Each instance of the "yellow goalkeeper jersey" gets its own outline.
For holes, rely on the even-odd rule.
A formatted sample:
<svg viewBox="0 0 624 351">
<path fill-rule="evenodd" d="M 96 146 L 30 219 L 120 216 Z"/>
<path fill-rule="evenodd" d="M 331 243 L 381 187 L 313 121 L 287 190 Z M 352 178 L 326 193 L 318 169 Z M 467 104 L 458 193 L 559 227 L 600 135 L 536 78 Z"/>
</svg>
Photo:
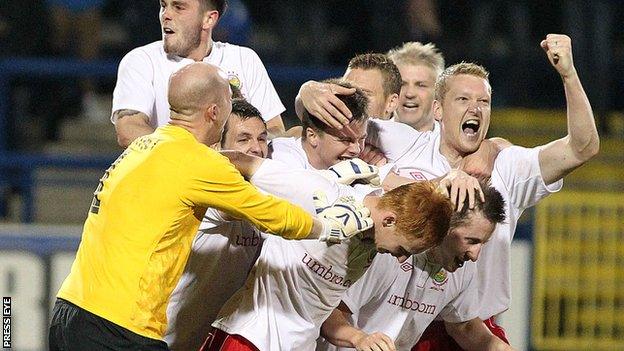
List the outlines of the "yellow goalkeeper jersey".
<svg viewBox="0 0 624 351">
<path fill-rule="evenodd" d="M 69 301 L 86 310 L 145 337 L 162 339 L 166 326 L 166 304 L 181 275 L 189 254 L 192 241 L 207 207 L 219 209 L 237 218 L 246 219 L 259 228 L 289 238 L 304 238 L 312 229 L 312 217 L 302 209 L 278 198 L 262 194 L 244 179 L 227 158 L 197 141 L 191 133 L 182 128 L 168 125 L 157 129 L 155 133 L 136 139 L 105 172 L 95 193 L 89 213 L 84 225 L 81 242 L 74 263 L 57 296 Z"/>
</svg>

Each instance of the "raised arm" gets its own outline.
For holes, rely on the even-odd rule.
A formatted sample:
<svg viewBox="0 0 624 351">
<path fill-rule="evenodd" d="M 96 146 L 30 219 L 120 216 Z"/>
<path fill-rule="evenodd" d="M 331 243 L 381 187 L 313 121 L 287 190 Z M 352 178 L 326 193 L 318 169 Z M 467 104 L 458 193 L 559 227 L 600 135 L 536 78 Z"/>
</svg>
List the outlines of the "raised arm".
<svg viewBox="0 0 624 351">
<path fill-rule="evenodd" d="M 331 343 L 336 346 L 341 347 L 352 347 L 359 351 L 362 350 L 375 350 L 392 351 L 396 350 L 394 343 L 388 336 L 382 333 L 376 333 L 368 334 L 350 324 L 347 317 L 352 313 L 345 304 L 341 302 L 339 306 L 333 311 L 321 327 L 321 335 Z"/>
<path fill-rule="evenodd" d="M 586 162 L 599 152 L 599 138 L 592 110 L 573 63 L 571 41 L 568 36 L 559 34 L 549 34 L 540 44 L 546 53 L 551 65 L 557 70 L 563 82 L 567 104 L 567 135 L 544 146 L 539 155 L 539 163 L 543 179 L 546 184 L 550 184 L 560 179 L 573 170 Z"/>
<path fill-rule="evenodd" d="M 457 323 L 445 322 L 445 326 L 447 331 L 453 338 L 464 350 L 471 351 L 493 351 L 514 350 L 511 346 L 507 344 L 490 332 L 482 321 L 478 318 L 475 318 L 468 321 Z"/>
</svg>

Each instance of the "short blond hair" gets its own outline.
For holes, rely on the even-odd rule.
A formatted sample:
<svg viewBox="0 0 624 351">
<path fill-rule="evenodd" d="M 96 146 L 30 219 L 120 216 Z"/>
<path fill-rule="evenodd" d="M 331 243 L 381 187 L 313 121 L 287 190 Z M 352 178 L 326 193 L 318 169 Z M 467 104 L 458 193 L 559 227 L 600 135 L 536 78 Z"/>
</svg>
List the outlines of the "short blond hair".
<svg viewBox="0 0 624 351">
<path fill-rule="evenodd" d="M 438 76 L 435 86 L 435 100 L 442 101 L 448 90 L 448 79 L 455 76 L 463 74 L 475 76 L 484 79 L 489 83 L 489 72 L 482 66 L 475 63 L 465 62 L 463 61 L 459 63 L 448 67 Z"/>
<path fill-rule="evenodd" d="M 405 42 L 402 46 L 396 47 L 388 51 L 387 56 L 397 65 L 423 65 L 435 70 L 436 77 L 441 74 L 445 66 L 445 61 L 443 55 L 433 43 L 423 44 L 419 42 Z"/>
</svg>

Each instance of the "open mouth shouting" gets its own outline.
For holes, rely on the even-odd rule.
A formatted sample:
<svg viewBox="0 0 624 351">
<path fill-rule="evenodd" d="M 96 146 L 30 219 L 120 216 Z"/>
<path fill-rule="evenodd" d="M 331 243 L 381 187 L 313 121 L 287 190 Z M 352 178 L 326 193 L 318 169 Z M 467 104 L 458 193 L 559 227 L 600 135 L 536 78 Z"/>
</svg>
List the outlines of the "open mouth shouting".
<svg viewBox="0 0 624 351">
<path fill-rule="evenodd" d="M 480 128 L 480 121 L 477 119 L 468 119 L 461 126 L 463 133 L 470 137 L 476 137 Z"/>
</svg>

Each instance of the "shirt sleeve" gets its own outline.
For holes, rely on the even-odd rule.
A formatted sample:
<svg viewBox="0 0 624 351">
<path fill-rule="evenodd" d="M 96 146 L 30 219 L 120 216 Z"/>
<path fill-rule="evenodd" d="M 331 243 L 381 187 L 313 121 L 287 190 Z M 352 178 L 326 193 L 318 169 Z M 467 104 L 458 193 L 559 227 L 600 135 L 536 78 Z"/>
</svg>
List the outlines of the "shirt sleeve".
<svg viewBox="0 0 624 351">
<path fill-rule="evenodd" d="M 293 168 L 298 168 L 305 169 L 307 164 L 307 159 L 297 149 L 295 145 L 299 142 L 299 139 L 290 138 L 286 138 L 280 137 L 272 140 L 270 145 L 271 155 L 270 157 L 274 160 L 277 160 L 281 162 L 289 165 Z"/>
<path fill-rule="evenodd" d="M 446 305 L 440 313 L 440 317 L 447 322 L 456 323 L 467 321 L 478 317 L 479 310 L 480 306 L 478 292 L 478 278 L 476 272 L 476 264 L 472 263 L 470 269 L 464 269 L 464 272 L 462 280 L 462 287 L 457 296 Z"/>
<path fill-rule="evenodd" d="M 506 189 L 510 195 L 510 200 L 513 206 L 517 208 L 525 208 L 533 206 L 540 200 L 550 194 L 559 191 L 562 187 L 563 183 L 562 179 L 547 186 L 542 177 L 541 170 L 539 164 L 539 154 L 541 147 L 531 148 L 526 148 L 518 146 L 511 146 L 501 151 L 496 160 L 494 166 L 494 171 L 500 178 Z"/>
<path fill-rule="evenodd" d="M 237 218 L 247 220 L 262 231 L 273 233 L 289 239 L 299 239 L 307 237 L 312 229 L 313 221 L 312 216 L 301 208 L 279 198 L 269 195 L 264 195 L 244 179 L 231 163 L 224 157 L 213 150 L 208 149 L 208 154 L 203 154 L 190 162 L 194 171 L 190 177 L 190 183 L 188 195 L 184 200 L 189 202 L 189 205 L 195 205 L 216 208 Z"/>
<path fill-rule="evenodd" d="M 154 74 L 152 61 L 146 52 L 139 48 L 131 51 L 122 59 L 119 65 L 116 85 L 113 93 L 112 112 L 124 109 L 139 111 L 145 114 L 152 120 L 155 103 L 154 87 L 153 86 Z M 111 114 L 111 122 L 116 122 Z"/>
<path fill-rule="evenodd" d="M 348 193 L 346 189 L 342 189 L 339 184 L 328 180 L 313 170 L 297 169 L 293 169 L 292 166 L 276 160 L 265 159 L 250 181 L 261 190 L 283 198 L 302 207 L 311 213 L 315 213 L 315 208 L 313 202 L 313 196 L 316 191 L 322 191 L 330 204 L 334 202 L 342 195 L 352 195 L 352 193 Z"/>
<path fill-rule="evenodd" d="M 247 100 L 260 111 L 262 117 L 266 122 L 284 112 L 285 108 L 280 99 L 259 56 L 250 48 L 241 47 L 241 51 L 245 73 L 244 84 L 248 84 L 246 89 L 247 95 Z"/>
</svg>

